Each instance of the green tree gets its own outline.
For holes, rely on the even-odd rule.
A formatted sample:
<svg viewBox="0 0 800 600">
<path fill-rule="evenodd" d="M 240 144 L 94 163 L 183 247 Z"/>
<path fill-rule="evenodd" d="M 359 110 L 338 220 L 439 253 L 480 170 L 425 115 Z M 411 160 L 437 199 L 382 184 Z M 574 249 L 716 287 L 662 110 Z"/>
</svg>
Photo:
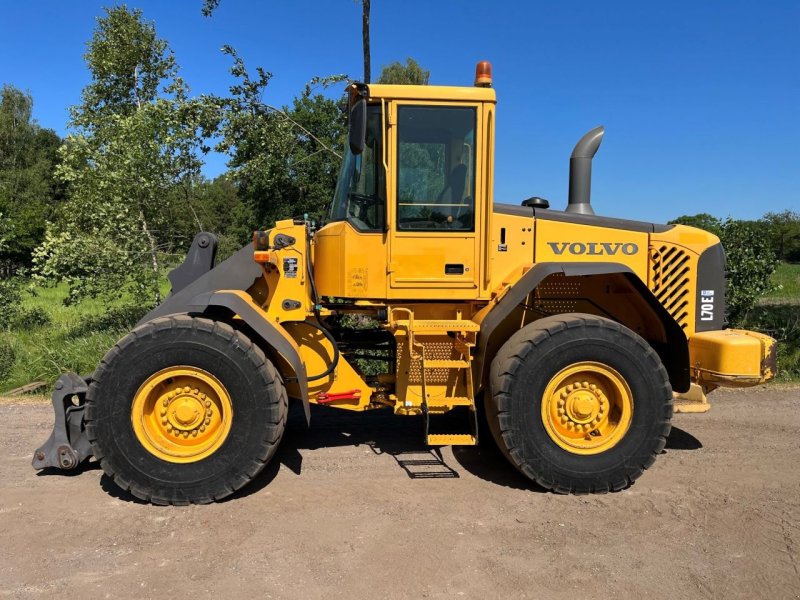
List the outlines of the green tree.
<svg viewBox="0 0 800 600">
<path fill-rule="evenodd" d="M 764 220 L 768 227 L 768 230 L 771 237 L 773 247 L 779 260 L 800 260 L 800 213 L 790 210 L 786 210 L 779 212 L 767 212 L 764 216 Z"/>
<path fill-rule="evenodd" d="M 358 0 L 362 8 L 362 46 L 364 70 L 364 74 L 363 79 L 364 83 L 370 83 L 371 75 L 370 24 L 371 0 Z M 206 17 L 212 16 L 213 12 L 219 7 L 221 0 L 203 0 L 203 4 L 200 12 Z"/>
<path fill-rule="evenodd" d="M 398 84 L 421 85 L 428 85 L 431 71 L 424 69 L 415 59 L 408 57 L 404 66 L 399 60 L 383 67 L 377 83 L 384 84 Z"/>
<path fill-rule="evenodd" d="M 671 224 L 681 224 L 705 230 L 716 235 L 719 235 L 722 222 L 717 218 L 707 213 L 701 213 L 696 215 L 683 215 L 669 222 Z"/>
<path fill-rule="evenodd" d="M 52 217 L 54 209 L 63 199 L 63 188 L 53 175 L 58 162 L 57 150 L 62 140 L 50 129 L 41 128 L 32 118 L 33 100 L 31 96 L 10 85 L 4 85 L 0 91 L 0 212 L 4 213 L 13 229 L 6 232 L 6 246 L 0 252 L 0 257 L 13 263 L 29 264 L 31 251 L 43 238 L 46 219 Z"/>
<path fill-rule="evenodd" d="M 158 38 L 154 25 L 144 20 L 141 11 L 122 6 L 109 9 L 99 20 L 85 56 L 92 80 L 84 89 L 81 103 L 71 109 L 71 130 L 61 151 L 63 161 L 57 173 L 69 186 L 70 197 L 55 222 L 47 227 L 46 241 L 34 256 L 39 276 L 48 280 L 61 279 L 69 282 L 71 302 L 86 296 L 112 295 L 133 284 L 141 296 L 149 295 L 156 304 L 160 299 L 158 283 L 161 267 L 161 253 L 172 251 L 172 234 L 175 228 L 170 216 L 175 213 L 175 203 L 191 208 L 191 188 L 200 171 L 198 128 L 201 124 L 197 108 L 188 98 L 188 88 L 178 74 L 178 66 L 166 41 Z"/>
<path fill-rule="evenodd" d="M 217 150 L 230 155 L 230 179 L 236 184 L 244 209 L 239 213 L 240 221 L 233 226 L 242 242 L 249 237 L 256 226 L 271 226 L 276 220 L 306 214 L 318 219 L 325 213 L 333 193 L 341 159 L 340 151 L 346 134 L 346 118 L 338 102 L 315 92 L 309 84 L 289 107 L 277 107 L 263 101 L 271 76 L 267 71 L 257 67 L 255 76 L 251 76 L 242 60 L 231 47 L 223 49 L 234 59 L 231 72 L 239 82 L 231 88 L 231 96 L 206 99 L 218 108 L 216 130 L 222 140 L 215 146 Z M 315 80 L 312 84 L 328 85 L 342 81 L 344 76 Z"/>
</svg>

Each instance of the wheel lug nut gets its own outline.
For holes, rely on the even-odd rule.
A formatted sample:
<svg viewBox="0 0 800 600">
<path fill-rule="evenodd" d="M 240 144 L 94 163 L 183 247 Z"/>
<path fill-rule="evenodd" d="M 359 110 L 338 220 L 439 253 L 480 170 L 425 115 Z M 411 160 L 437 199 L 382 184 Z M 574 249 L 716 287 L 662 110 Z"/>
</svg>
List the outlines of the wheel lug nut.
<svg viewBox="0 0 800 600">
<path fill-rule="evenodd" d="M 166 397 L 162 402 L 163 406 L 168 406 L 169 402 L 169 401 Z"/>
<path fill-rule="evenodd" d="M 205 404 L 206 408 L 210 408 L 211 404 L 211 402 L 207 400 L 206 399 Z"/>
<path fill-rule="evenodd" d="M 561 416 L 565 415 L 565 410 L 563 408 L 559 408 L 558 411 L 558 415 Z"/>
<path fill-rule="evenodd" d="M 205 425 L 201 425 L 199 429 L 200 432 L 204 432 L 206 428 Z"/>
<path fill-rule="evenodd" d="M 207 426 L 210 425 L 211 419 L 209 418 L 208 417 L 205 421 L 205 425 Z"/>
<path fill-rule="evenodd" d="M 171 432 L 173 428 L 171 424 L 167 422 L 166 426 L 166 430 L 169 432 Z"/>
<path fill-rule="evenodd" d="M 165 427 L 168 423 L 168 419 L 164 418 L 161 421 L 162 425 L 165 425 Z"/>
<path fill-rule="evenodd" d="M 196 429 L 192 431 L 192 436 L 196 437 L 198 434 L 198 430 Z"/>
</svg>

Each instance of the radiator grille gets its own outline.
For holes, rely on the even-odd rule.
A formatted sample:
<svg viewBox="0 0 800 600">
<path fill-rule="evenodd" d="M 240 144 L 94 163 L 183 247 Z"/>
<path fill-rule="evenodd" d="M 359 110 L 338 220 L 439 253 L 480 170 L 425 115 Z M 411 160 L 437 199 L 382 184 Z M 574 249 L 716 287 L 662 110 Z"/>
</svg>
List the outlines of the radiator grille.
<svg viewBox="0 0 800 600">
<path fill-rule="evenodd" d="M 688 320 L 690 308 L 690 282 L 691 258 L 688 253 L 681 248 L 670 244 L 660 244 L 651 248 L 651 275 L 650 288 L 659 301 L 680 325 L 684 330 L 688 325 Z"/>
</svg>

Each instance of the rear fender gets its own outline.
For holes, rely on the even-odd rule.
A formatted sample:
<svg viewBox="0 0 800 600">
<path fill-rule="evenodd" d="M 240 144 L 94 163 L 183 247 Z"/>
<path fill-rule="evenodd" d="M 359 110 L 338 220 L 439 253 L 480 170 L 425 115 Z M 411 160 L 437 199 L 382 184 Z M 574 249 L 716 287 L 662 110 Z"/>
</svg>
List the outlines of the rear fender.
<svg viewBox="0 0 800 600">
<path fill-rule="evenodd" d="M 624 275 L 649 308 L 657 317 L 664 327 L 666 343 L 654 348 L 660 356 L 668 373 L 674 390 L 680 392 L 688 391 L 690 385 L 688 341 L 682 329 L 653 295 L 641 279 L 626 265 L 606 262 L 594 263 L 539 263 L 526 272 L 496 303 L 480 321 L 481 328 L 477 342 L 478 350 L 475 362 L 476 381 L 484 382 L 494 355 L 504 341 L 492 336 L 544 279 L 553 274 L 560 273 L 567 277 L 592 276 L 615 274 Z"/>
</svg>

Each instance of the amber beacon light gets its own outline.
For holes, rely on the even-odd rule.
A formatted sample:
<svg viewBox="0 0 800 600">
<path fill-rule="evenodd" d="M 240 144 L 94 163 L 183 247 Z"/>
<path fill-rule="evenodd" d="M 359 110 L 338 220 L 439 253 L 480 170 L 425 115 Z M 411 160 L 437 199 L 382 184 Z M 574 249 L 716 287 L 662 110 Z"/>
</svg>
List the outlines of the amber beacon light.
<svg viewBox="0 0 800 600">
<path fill-rule="evenodd" d="M 492 85 L 491 65 L 489 61 L 479 61 L 476 66 L 475 86 L 480 87 L 491 87 Z"/>
</svg>

